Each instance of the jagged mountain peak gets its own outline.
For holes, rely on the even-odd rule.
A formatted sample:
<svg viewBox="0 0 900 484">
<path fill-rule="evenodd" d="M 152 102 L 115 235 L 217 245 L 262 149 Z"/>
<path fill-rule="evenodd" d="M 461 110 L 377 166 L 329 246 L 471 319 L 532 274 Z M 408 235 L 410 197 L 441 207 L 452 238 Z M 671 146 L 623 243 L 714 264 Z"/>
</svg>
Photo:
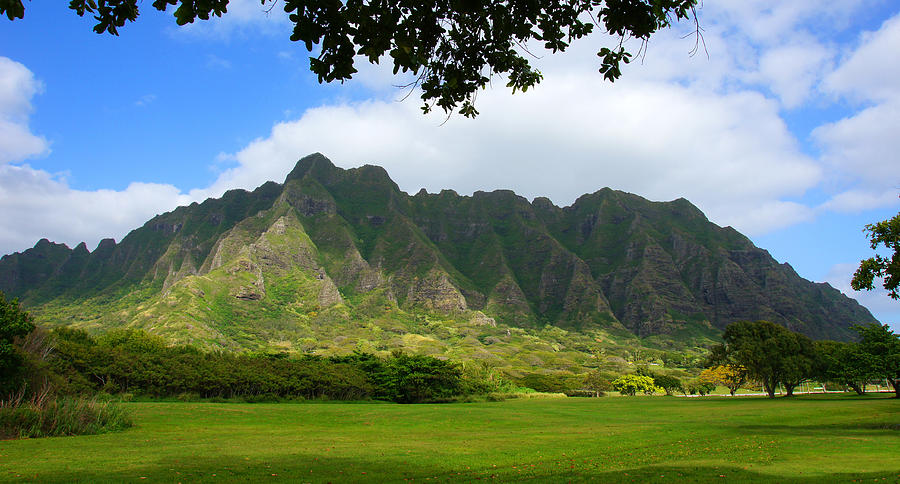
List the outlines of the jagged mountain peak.
<svg viewBox="0 0 900 484">
<path fill-rule="evenodd" d="M 292 170 L 285 178 L 285 184 L 291 180 L 297 179 L 301 179 L 309 173 L 326 173 L 334 171 L 337 167 L 326 157 L 318 152 L 306 156 L 302 158 L 297 162 Z"/>
</svg>

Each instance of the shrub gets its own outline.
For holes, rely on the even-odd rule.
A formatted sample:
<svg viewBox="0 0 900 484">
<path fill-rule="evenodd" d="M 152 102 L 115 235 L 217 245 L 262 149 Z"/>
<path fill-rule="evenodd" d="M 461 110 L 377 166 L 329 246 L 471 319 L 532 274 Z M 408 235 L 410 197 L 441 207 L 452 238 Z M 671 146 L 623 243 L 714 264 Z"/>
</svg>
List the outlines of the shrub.
<svg viewBox="0 0 900 484">
<path fill-rule="evenodd" d="M 653 378 L 641 375 L 625 375 L 613 380 L 612 385 L 614 389 L 624 395 L 634 396 L 638 391 L 649 395 L 657 392 L 661 392 L 664 390 L 654 384 Z"/>
</svg>

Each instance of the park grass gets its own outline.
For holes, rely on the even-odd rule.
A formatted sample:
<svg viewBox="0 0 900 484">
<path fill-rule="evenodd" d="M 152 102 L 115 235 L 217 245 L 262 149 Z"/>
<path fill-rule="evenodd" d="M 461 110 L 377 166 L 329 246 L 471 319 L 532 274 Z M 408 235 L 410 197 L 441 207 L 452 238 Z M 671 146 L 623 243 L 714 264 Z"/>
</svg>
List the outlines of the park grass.
<svg viewBox="0 0 900 484">
<path fill-rule="evenodd" d="M 87 436 L 0 441 L 0 480 L 74 482 L 218 482 L 243 481 L 334 482 L 472 481 L 476 480 L 574 482 L 593 480 L 600 482 L 736 482 L 747 481 L 808 482 L 868 480 L 900 481 L 900 402 L 882 396 L 810 395 L 787 399 L 711 397 L 701 398 L 650 397 L 539 399 L 463 404 L 421 405 L 323 403 L 261 404 L 138 402 L 126 404 L 134 414 L 135 427 L 124 432 Z"/>
</svg>

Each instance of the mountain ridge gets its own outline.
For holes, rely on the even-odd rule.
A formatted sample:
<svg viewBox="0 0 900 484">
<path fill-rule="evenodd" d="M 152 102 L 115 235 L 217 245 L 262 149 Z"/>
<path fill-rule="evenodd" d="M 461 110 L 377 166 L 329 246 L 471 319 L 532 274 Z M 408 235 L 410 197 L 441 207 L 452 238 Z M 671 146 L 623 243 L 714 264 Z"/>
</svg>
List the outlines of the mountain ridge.
<svg viewBox="0 0 900 484">
<path fill-rule="evenodd" d="M 598 328 L 644 336 L 714 333 L 738 319 L 769 319 L 817 338 L 850 339 L 850 324 L 876 321 L 867 310 L 829 285 L 804 281 L 788 264 L 780 264 L 733 228 L 714 225 L 690 201 L 652 202 L 632 194 L 605 188 L 580 197 L 568 207 L 559 207 L 543 196 L 530 201 L 507 189 L 462 196 L 451 190 L 411 195 L 400 190 L 383 168 L 372 165 L 343 170 L 318 153 L 302 158 L 280 184 L 269 181 L 252 191 L 230 190 L 221 196 L 155 216 L 117 243 L 107 238 L 92 252 L 82 243 L 74 249 L 42 239 L 31 249 L 0 258 L 0 289 L 35 309 L 52 324 L 72 324 L 94 329 L 133 325 L 232 348 L 243 343 L 297 346 L 300 339 L 318 337 L 315 322 L 326 314 L 333 325 L 361 320 L 390 327 L 380 310 L 405 312 L 403 319 L 422 311 L 440 314 L 473 314 L 470 320 L 491 321 L 512 327 L 556 326 L 574 332 Z M 259 331 L 242 327 L 259 323 L 260 314 L 269 314 L 266 324 L 287 329 Z M 190 336 L 191 329 L 202 327 L 208 336 Z M 275 332 L 288 340 L 270 339 Z"/>
</svg>

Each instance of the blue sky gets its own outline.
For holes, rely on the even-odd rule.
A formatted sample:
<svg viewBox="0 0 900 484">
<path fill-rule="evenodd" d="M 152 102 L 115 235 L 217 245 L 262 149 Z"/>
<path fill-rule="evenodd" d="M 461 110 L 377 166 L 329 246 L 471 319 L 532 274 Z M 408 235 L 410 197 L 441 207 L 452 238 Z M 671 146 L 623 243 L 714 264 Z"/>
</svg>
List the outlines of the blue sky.
<svg viewBox="0 0 900 484">
<path fill-rule="evenodd" d="M 697 204 L 716 224 L 734 226 L 806 278 L 829 283 L 858 299 L 886 323 L 900 322 L 900 304 L 879 292 L 853 293 L 847 284 L 856 263 L 872 253 L 861 230 L 865 224 L 889 218 L 900 210 L 900 56 L 900 5 L 890 0 L 706 1 L 700 11 L 706 49 L 692 56 L 691 25 L 680 25 L 653 38 L 640 62 L 628 66 L 622 79 L 611 85 L 600 78 L 595 52 L 611 41 L 599 34 L 578 42 L 562 55 L 541 54 L 534 61 L 546 76 L 537 90 L 511 95 L 501 80 L 478 96 L 479 119 L 421 115 L 415 93 L 404 101 L 388 66 L 359 65 L 360 73 L 346 84 L 320 85 L 308 71 L 305 47 L 288 40 L 290 25 L 277 9 L 267 15 L 255 0 L 234 0 L 224 18 L 179 28 L 169 14 L 158 13 L 145 1 L 139 21 L 121 28 L 119 37 L 93 34 L 91 18 L 80 18 L 61 4 L 27 1 L 25 20 L 0 21 L 0 214 L 0 253 L 25 250 L 43 236 L 73 246 L 84 239 L 91 248 L 104 236 L 118 239 L 157 213 L 234 188 L 252 188 L 269 179 L 280 181 L 298 158 L 318 150 L 344 168 L 369 163 L 384 166 L 404 191 L 454 189 L 465 195 L 475 190 L 512 189 L 526 197 L 545 196 L 564 206 L 581 194 L 609 186 L 661 201 L 684 197 Z"/>
</svg>

